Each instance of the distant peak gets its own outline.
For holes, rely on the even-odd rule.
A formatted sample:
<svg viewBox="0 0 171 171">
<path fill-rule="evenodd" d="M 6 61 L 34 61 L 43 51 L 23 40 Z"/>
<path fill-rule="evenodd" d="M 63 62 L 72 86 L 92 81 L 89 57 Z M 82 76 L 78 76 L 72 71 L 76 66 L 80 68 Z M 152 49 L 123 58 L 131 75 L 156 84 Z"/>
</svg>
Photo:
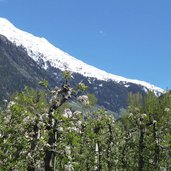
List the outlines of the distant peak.
<svg viewBox="0 0 171 171">
<path fill-rule="evenodd" d="M 8 20 L 4 18 L 0 17 L 0 27 L 3 26 L 9 26 L 12 27 L 10 26 L 14 27 L 14 25 Z"/>
</svg>

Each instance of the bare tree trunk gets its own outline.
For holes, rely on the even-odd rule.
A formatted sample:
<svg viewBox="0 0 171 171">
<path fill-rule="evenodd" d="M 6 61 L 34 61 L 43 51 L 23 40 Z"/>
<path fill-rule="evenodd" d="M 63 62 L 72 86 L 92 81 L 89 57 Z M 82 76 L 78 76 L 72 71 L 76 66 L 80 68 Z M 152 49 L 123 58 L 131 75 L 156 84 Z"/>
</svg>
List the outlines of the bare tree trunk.
<svg viewBox="0 0 171 171">
<path fill-rule="evenodd" d="M 53 165 L 55 156 L 54 146 L 56 142 L 55 136 L 56 132 L 55 128 L 56 126 L 55 121 L 53 117 L 53 113 L 50 109 L 49 114 L 49 120 L 48 125 L 49 125 L 48 129 L 49 133 L 48 138 L 49 136 L 48 141 L 48 146 L 49 146 L 45 151 L 45 156 L 44 160 L 45 166 L 45 171 L 53 171 L 54 167 Z"/>
<path fill-rule="evenodd" d="M 98 169 L 96 170 L 101 171 L 102 171 L 102 147 L 100 146 L 100 142 L 98 140 L 97 144 L 98 148 Z"/>
<path fill-rule="evenodd" d="M 127 144 L 126 143 L 125 145 L 123 146 L 121 159 L 122 165 L 122 170 L 125 171 L 127 167 L 126 154 L 126 148 Z M 126 142 L 125 140 L 125 144 Z"/>
<path fill-rule="evenodd" d="M 144 164 L 144 158 L 143 154 L 145 146 L 144 143 L 144 139 L 145 129 L 143 125 L 140 125 L 139 132 L 140 130 L 139 144 L 139 171 L 144 171 L 144 166 L 145 162 Z"/>
<path fill-rule="evenodd" d="M 159 141 L 157 136 L 157 132 L 156 123 L 153 123 L 153 136 L 155 144 L 154 151 L 154 161 L 155 169 L 158 170 L 159 170 L 159 159 L 160 153 L 159 142 L 157 141 Z"/>
<path fill-rule="evenodd" d="M 32 167 L 30 164 L 27 168 L 27 171 L 35 171 L 35 167 Z"/>
<path fill-rule="evenodd" d="M 56 131 L 57 124 L 55 119 L 53 115 L 55 111 L 67 101 L 71 96 L 71 90 L 72 90 L 69 85 L 64 84 L 62 87 L 57 93 L 55 97 L 60 99 L 55 99 L 55 100 L 51 106 L 50 107 L 48 113 L 48 123 L 47 130 L 49 131 L 48 140 L 48 144 L 49 148 L 46 148 L 45 151 L 44 163 L 45 165 L 45 171 L 54 171 L 56 161 L 55 159 L 56 155 L 55 148 L 57 141 L 56 137 L 57 129 Z"/>
<path fill-rule="evenodd" d="M 112 170 L 112 156 L 111 158 L 112 154 L 112 148 L 111 150 L 112 143 L 111 145 L 113 138 L 111 125 L 109 123 L 108 125 L 109 137 L 108 141 L 107 154 L 107 170 L 110 171 Z"/>
</svg>

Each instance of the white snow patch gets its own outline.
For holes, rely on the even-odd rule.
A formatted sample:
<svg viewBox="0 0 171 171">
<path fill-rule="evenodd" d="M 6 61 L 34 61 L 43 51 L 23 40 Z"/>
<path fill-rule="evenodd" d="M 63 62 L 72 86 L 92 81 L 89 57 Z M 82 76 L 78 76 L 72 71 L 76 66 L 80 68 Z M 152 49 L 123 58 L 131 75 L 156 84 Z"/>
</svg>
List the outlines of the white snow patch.
<svg viewBox="0 0 171 171">
<path fill-rule="evenodd" d="M 123 85 L 127 88 L 131 86 L 127 84 Z"/>
<path fill-rule="evenodd" d="M 89 78 L 88 80 L 89 84 L 91 84 L 91 80 Z"/>
</svg>

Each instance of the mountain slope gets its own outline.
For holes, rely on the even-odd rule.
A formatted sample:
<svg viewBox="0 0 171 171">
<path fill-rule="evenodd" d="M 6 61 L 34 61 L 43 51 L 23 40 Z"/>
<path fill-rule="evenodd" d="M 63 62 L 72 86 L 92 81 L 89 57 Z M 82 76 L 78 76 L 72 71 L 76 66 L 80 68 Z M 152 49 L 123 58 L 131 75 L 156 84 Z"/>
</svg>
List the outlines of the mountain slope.
<svg viewBox="0 0 171 171">
<path fill-rule="evenodd" d="M 10 95 L 16 91 L 21 91 L 24 87 L 25 86 L 30 86 L 36 88 L 38 82 L 45 79 L 49 81 L 51 85 L 55 87 L 56 83 L 47 72 L 38 65 L 33 59 L 28 56 L 25 50 L 21 47 L 17 47 L 13 44 L 5 37 L 2 35 L 0 35 L 0 91 L 0 103 L 2 103 L 2 99 L 5 99 Z"/>
<path fill-rule="evenodd" d="M 3 18 L 0 18 L 0 34 L 4 35 L 6 37 L 12 42 L 16 44 L 18 46 L 22 46 L 27 49 L 26 50 L 29 56 L 33 58 L 36 62 L 41 64 L 43 68 L 47 69 L 50 65 L 53 67 L 58 68 L 63 71 L 63 70 L 67 69 L 73 72 L 75 72 L 87 77 L 93 77 L 98 79 L 99 80 L 107 81 L 110 80 L 120 83 L 121 82 L 127 86 L 127 82 L 137 84 L 145 87 L 150 90 L 160 92 L 164 91 L 158 87 L 155 86 L 143 81 L 129 79 L 119 76 L 107 73 L 108 72 L 103 71 L 92 66 L 88 65 L 81 61 L 73 57 L 52 45 L 46 39 L 42 38 L 36 37 L 31 34 L 18 29 L 12 24 L 7 20 Z"/>
<path fill-rule="evenodd" d="M 143 81 L 133 80 L 122 77 L 115 75 L 113 75 L 89 65 L 73 57 L 59 49 L 55 47 L 43 38 L 39 38 L 18 29 L 14 26 L 6 19 L 0 18 L 0 86 L 0 102 L 4 99 L 9 97 L 13 92 L 22 90 L 26 84 L 27 85 L 33 87 L 37 87 L 37 82 L 44 79 L 49 81 L 49 85 L 52 87 L 59 85 L 62 80 L 61 71 L 68 70 L 72 71 L 74 78 L 71 84 L 74 85 L 81 81 L 86 84 L 89 88 L 87 93 L 91 93 L 95 94 L 98 99 L 98 105 L 102 106 L 110 110 L 117 112 L 122 108 L 127 107 L 127 96 L 130 91 L 134 93 L 139 92 L 145 94 L 149 90 L 154 91 L 156 94 L 164 92 L 162 89 L 150 84 Z"/>
</svg>

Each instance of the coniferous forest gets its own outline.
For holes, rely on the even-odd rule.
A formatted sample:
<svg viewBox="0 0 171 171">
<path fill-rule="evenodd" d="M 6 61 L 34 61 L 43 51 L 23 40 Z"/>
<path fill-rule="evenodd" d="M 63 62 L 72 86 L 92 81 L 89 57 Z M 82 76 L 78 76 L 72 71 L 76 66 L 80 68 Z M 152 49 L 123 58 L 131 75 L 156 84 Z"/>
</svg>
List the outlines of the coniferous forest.
<svg viewBox="0 0 171 171">
<path fill-rule="evenodd" d="M 22 92 L 17 93 L 11 97 L 10 101 L 6 102 L 6 106 L 0 111 L 0 171 L 92 171 L 171 171 L 171 94 L 169 91 L 157 97 L 152 91 L 143 97 L 141 94 L 129 94 L 128 101 L 128 108 L 123 110 L 120 117 L 118 118 L 101 108 L 92 111 L 92 107 L 96 105 L 97 99 L 91 94 L 88 95 L 84 93 L 87 87 L 83 83 L 79 83 L 76 87 L 71 87 L 69 83 L 70 75 L 67 71 L 64 75 L 65 80 L 61 86 L 50 90 L 46 81 L 40 83 L 45 90 L 37 90 L 26 87 Z M 81 110 L 73 110 L 71 103 L 73 100 L 82 105 Z"/>
</svg>

